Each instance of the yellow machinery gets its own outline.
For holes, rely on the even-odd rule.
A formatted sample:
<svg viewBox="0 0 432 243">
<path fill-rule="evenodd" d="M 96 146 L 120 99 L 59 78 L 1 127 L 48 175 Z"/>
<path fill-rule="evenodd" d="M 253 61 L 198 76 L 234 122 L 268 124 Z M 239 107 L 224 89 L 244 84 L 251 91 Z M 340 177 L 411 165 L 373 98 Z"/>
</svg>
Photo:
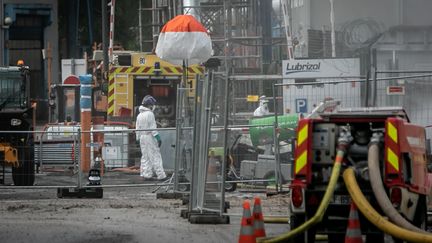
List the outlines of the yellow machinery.
<svg viewBox="0 0 432 243">
<path fill-rule="evenodd" d="M 4 161 L 9 164 L 11 164 L 16 167 L 19 166 L 18 159 L 17 149 L 13 147 L 9 146 L 9 144 L 4 143 L 0 143 L 0 153 L 4 153 Z"/>
<path fill-rule="evenodd" d="M 190 88 L 186 93 L 186 97 L 192 97 L 194 93 L 193 89 L 195 86 L 197 75 L 202 75 L 204 72 L 204 67 L 196 65 L 188 67 L 184 70 L 182 66 L 177 66 L 161 60 L 155 54 L 135 53 L 124 55 L 119 55 L 118 60 L 118 65 L 112 66 L 109 73 L 107 114 L 109 119 L 115 119 L 115 117 L 135 117 L 137 108 L 141 103 L 142 98 L 148 94 L 154 96 L 158 102 L 158 108 L 155 112 L 158 123 L 165 127 L 171 127 L 175 126 L 175 118 L 177 89 L 177 85 L 182 79 L 183 75 L 187 77 L 186 87 Z"/>
</svg>

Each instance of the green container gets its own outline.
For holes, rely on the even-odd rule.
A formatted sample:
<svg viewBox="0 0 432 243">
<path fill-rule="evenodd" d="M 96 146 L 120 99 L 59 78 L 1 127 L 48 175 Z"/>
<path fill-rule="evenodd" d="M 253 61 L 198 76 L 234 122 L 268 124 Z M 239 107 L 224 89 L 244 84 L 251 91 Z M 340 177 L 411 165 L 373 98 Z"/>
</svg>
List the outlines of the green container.
<svg viewBox="0 0 432 243">
<path fill-rule="evenodd" d="M 263 125 L 263 127 L 251 127 L 249 130 L 251 140 L 254 146 L 269 144 L 273 144 L 274 142 L 273 138 L 274 132 L 274 125 L 275 119 L 274 115 L 269 117 L 259 118 L 254 118 L 250 120 L 249 124 L 254 126 L 259 125 Z M 298 114 L 294 115 L 282 115 L 278 116 L 278 125 L 280 132 L 278 139 L 280 141 L 287 141 L 295 136 L 295 130 L 297 126 L 298 122 Z"/>
</svg>

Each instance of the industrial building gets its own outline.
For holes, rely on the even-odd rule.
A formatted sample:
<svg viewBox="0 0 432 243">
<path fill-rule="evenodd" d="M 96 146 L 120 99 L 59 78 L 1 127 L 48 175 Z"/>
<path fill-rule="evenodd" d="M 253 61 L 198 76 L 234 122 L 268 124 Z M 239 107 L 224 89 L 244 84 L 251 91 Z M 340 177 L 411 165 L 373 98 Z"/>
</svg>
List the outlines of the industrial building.
<svg viewBox="0 0 432 243">
<path fill-rule="evenodd" d="M 432 0 L 151 0 L 0 0 L 0 242 L 240 242 L 432 242 L 432 151 L 431 146 L 432 108 Z"/>
</svg>

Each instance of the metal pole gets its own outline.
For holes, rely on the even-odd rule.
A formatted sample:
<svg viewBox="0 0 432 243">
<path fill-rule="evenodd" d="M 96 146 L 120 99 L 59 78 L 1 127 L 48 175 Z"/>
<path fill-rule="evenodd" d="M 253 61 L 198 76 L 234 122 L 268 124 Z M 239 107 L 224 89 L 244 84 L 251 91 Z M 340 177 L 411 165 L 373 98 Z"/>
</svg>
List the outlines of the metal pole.
<svg viewBox="0 0 432 243">
<path fill-rule="evenodd" d="M 46 133 L 42 133 L 40 137 L 39 146 L 39 167 L 42 168 L 43 168 L 43 161 L 42 156 L 43 152 L 43 148 L 42 144 L 43 138 L 45 134 Z"/>
<path fill-rule="evenodd" d="M 377 54 L 376 49 L 374 49 L 372 50 L 373 70 L 373 89 L 372 102 L 372 106 L 376 107 L 377 105 Z"/>
<path fill-rule="evenodd" d="M 377 69 L 376 73 L 379 74 L 393 74 L 397 73 L 395 74 L 408 73 L 432 73 L 432 70 L 418 70 L 420 71 L 414 70 L 391 70 L 385 71 L 387 70 L 379 71 Z"/>
<path fill-rule="evenodd" d="M 79 53 L 78 47 L 80 42 L 79 37 L 79 32 L 80 10 L 80 1 L 78 0 L 76 2 L 76 12 L 75 21 L 76 21 L 75 25 L 76 27 L 74 35 L 75 40 L 74 55 L 75 58 L 79 58 L 81 57 L 81 53 Z"/>
<path fill-rule="evenodd" d="M 114 37 L 114 28 L 115 10 L 115 0 L 111 0 L 110 15 L 110 21 L 109 46 L 109 59 L 112 63 L 113 59 L 113 45 Z"/>
<path fill-rule="evenodd" d="M 174 16 L 173 15 L 172 0 L 168 0 L 168 18 L 166 19 L 172 19 Z"/>
<path fill-rule="evenodd" d="M 209 75 L 206 75 L 203 87 L 202 96 L 202 104 L 200 108 L 201 113 L 200 118 L 199 142 L 202 147 L 200 148 L 199 153 L 198 162 L 197 191 L 196 189 L 197 195 L 197 208 L 201 210 L 204 206 L 204 199 L 205 193 L 208 163 L 209 163 L 208 152 L 208 135 L 210 130 L 207 122 L 209 114 L 208 110 L 209 100 Z"/>
<path fill-rule="evenodd" d="M 278 113 L 277 108 L 276 91 L 276 87 L 273 83 L 272 89 L 273 93 L 273 99 L 274 105 L 273 103 L 274 109 L 274 114 L 275 118 L 273 135 L 274 137 L 275 158 L 275 178 L 276 190 L 278 193 L 279 189 L 279 186 L 280 182 L 279 177 L 280 179 L 280 163 L 279 144 L 277 135 L 278 125 Z"/>
<path fill-rule="evenodd" d="M 223 141 L 224 155 L 222 159 L 222 164 L 221 169 L 223 173 L 221 174 L 222 183 L 220 207 L 220 214 L 223 215 L 225 208 L 225 189 L 224 191 L 226 176 L 226 161 L 227 153 L 228 129 L 227 129 L 229 121 L 229 92 L 229 77 L 231 66 L 231 59 L 229 58 L 231 45 L 230 44 L 230 40 L 232 32 L 231 31 L 231 19 L 232 15 L 231 2 L 230 0 L 224 0 L 224 13 L 226 14 L 225 23 L 225 33 L 224 31 L 225 39 L 225 44 L 226 48 L 225 53 L 225 80 L 224 95 L 225 93 L 224 102 L 225 100 L 224 107 L 224 130 Z"/>
<path fill-rule="evenodd" d="M 176 107 L 177 105 L 176 114 L 176 135 L 175 160 L 174 181 L 174 191 L 178 191 L 178 183 L 179 163 L 181 162 L 180 149 L 180 140 L 182 125 L 182 120 L 180 104 L 181 104 L 181 88 L 180 84 L 177 85 L 176 100 Z"/>
<path fill-rule="evenodd" d="M 80 138 L 79 130 L 78 128 L 78 133 L 75 133 L 74 129 L 73 131 L 72 129 L 73 133 L 73 160 L 74 168 L 76 168 L 77 166 L 77 147 L 79 143 L 78 139 Z M 78 169 L 80 172 L 81 168 L 80 165 L 78 164 Z"/>
<path fill-rule="evenodd" d="M 157 25 L 159 21 L 158 11 L 157 6 L 157 0 L 153 0 L 152 3 L 152 29 L 153 45 L 153 49 L 155 49 L 157 44 L 159 32 L 159 29 Z"/>
<path fill-rule="evenodd" d="M 369 101 L 370 87 L 370 71 L 368 70 L 366 75 L 365 86 L 365 94 L 364 107 L 369 107 L 370 105 Z"/>
<path fill-rule="evenodd" d="M 109 64 L 108 51 L 108 32 L 107 23 L 108 25 L 107 18 L 107 0 L 102 0 L 102 7 L 101 5 L 102 11 L 102 35 L 103 55 L 103 74 L 104 72 L 103 79 L 105 81 L 107 81 L 108 75 Z"/>
<path fill-rule="evenodd" d="M 138 15 L 139 19 L 139 40 L 140 52 L 144 51 L 143 50 L 142 35 L 142 0 L 139 0 L 139 7 L 138 11 L 139 17 Z"/>
<path fill-rule="evenodd" d="M 51 44 L 49 41 L 47 44 L 47 79 L 48 97 L 47 97 L 49 101 L 51 98 L 51 94 L 52 74 L 51 76 L 52 70 L 52 51 Z M 52 122 L 53 108 L 51 105 L 48 106 L 49 110 L 49 116 L 48 121 L 51 122 Z"/>
<path fill-rule="evenodd" d="M 336 51 L 335 34 L 335 24 L 334 7 L 334 0 L 330 0 L 330 13 L 331 31 L 331 37 L 332 53 L 332 57 L 336 57 Z"/>
<path fill-rule="evenodd" d="M 212 110 L 213 104 L 212 106 L 213 94 L 213 84 L 212 86 L 213 75 L 211 69 L 208 73 L 206 86 L 207 88 L 207 99 L 205 111 L 206 111 L 206 117 L 205 136 L 205 142 L 206 146 L 204 151 L 209 151 L 209 143 L 210 139 L 209 139 L 211 131 L 211 116 Z M 207 162 L 205 168 L 205 185 L 207 182 L 207 178 L 209 162 L 208 153 L 205 153 L 205 157 Z M 206 194 L 203 194 L 203 199 L 205 195 Z"/>
<path fill-rule="evenodd" d="M 282 3 L 282 10 L 284 18 L 285 30 L 286 37 L 287 41 L 287 51 L 288 59 L 290 60 L 294 59 L 293 48 L 293 46 L 291 34 L 291 9 L 291 1 L 289 0 L 282 0 L 281 5 Z"/>
<path fill-rule="evenodd" d="M 87 9 L 88 21 L 88 25 L 89 31 L 88 29 L 89 38 L 88 42 L 90 47 L 93 43 L 93 12 L 92 14 L 93 6 L 93 1 L 89 0 L 86 1 Z"/>
<path fill-rule="evenodd" d="M 78 188 L 82 188 L 82 174 L 83 176 L 82 170 L 81 159 L 79 159 L 78 162 Z M 79 146 L 82 143 L 81 138 L 81 130 L 79 127 L 78 132 L 78 136 L 77 138 Z M 77 145 L 75 148 L 75 152 L 77 149 Z M 75 158 L 76 160 L 76 157 Z"/>
<path fill-rule="evenodd" d="M 198 114 L 197 114 L 199 109 L 198 102 L 200 99 L 201 94 L 200 96 L 199 89 L 200 91 L 202 86 L 201 84 L 201 80 L 197 78 L 195 93 L 194 117 L 193 132 L 193 141 L 192 162 L 191 166 L 192 174 L 191 179 L 189 207 L 189 212 L 191 212 L 195 203 L 196 193 L 196 182 L 195 184 L 197 174 L 196 169 L 198 154 L 199 151 L 197 151 L 198 145 L 197 141 L 199 128 L 198 127 Z"/>
</svg>

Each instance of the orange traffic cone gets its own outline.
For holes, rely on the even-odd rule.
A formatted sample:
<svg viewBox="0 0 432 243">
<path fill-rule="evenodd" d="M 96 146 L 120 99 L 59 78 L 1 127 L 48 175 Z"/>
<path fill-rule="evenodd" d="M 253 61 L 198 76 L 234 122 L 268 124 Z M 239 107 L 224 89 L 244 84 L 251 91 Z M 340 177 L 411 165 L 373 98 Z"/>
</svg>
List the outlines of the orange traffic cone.
<svg viewBox="0 0 432 243">
<path fill-rule="evenodd" d="M 254 202 L 253 212 L 254 228 L 254 233 L 255 237 L 265 237 L 266 235 L 264 225 L 263 216 L 261 206 L 261 200 L 259 197 L 255 197 Z"/>
<path fill-rule="evenodd" d="M 243 204 L 243 215 L 241 221 L 241 225 L 240 234 L 239 238 L 238 243 L 255 243 L 256 239 L 254 234 L 253 221 L 253 217 L 251 216 L 250 205 L 249 201 L 247 199 Z"/>
<path fill-rule="evenodd" d="M 350 212 L 349 214 L 348 225 L 345 238 L 345 243 L 361 243 L 363 242 L 360 225 L 359 217 L 357 207 L 354 202 L 351 202 Z"/>
</svg>

